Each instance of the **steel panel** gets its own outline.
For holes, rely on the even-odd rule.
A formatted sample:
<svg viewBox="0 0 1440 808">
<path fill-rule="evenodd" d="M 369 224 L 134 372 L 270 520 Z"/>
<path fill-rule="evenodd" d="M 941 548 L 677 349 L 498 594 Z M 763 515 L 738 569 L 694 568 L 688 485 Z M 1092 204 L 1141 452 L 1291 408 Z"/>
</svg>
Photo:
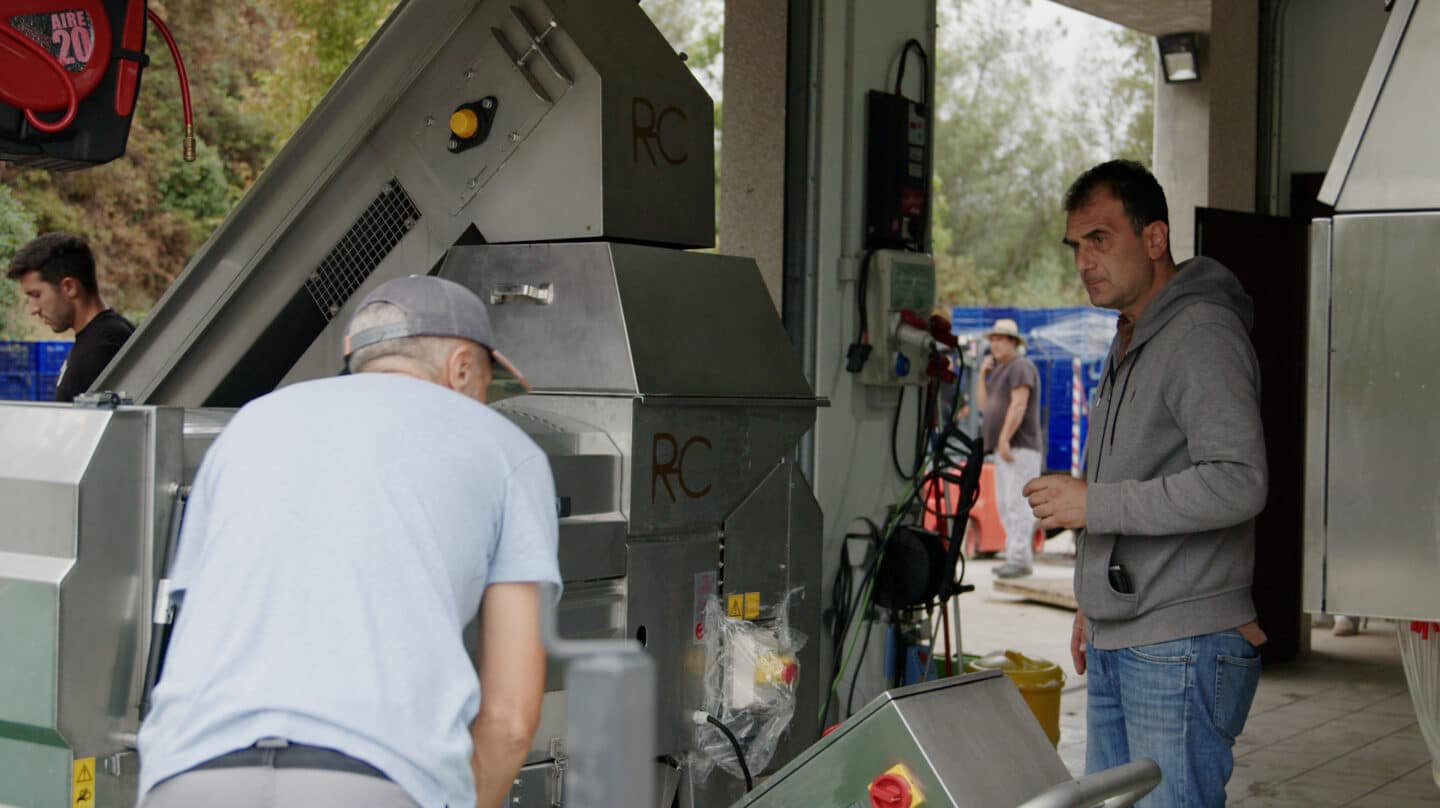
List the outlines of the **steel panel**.
<svg viewBox="0 0 1440 808">
<path fill-rule="evenodd" d="M 598 243 L 577 244 L 496 245 L 456 248 L 449 252 L 438 274 L 473 289 L 488 304 L 497 346 L 525 374 L 537 392 L 579 392 L 633 395 L 637 390 L 625 322 L 615 284 L 609 245 Z M 553 302 L 543 305 L 522 301 L 491 303 L 491 295 L 498 286 L 515 283 L 552 284 Z M 685 255 L 667 250 L 668 255 Z"/>
<path fill-rule="evenodd" d="M 1331 219 L 1315 219 L 1310 226 L 1309 324 L 1306 393 L 1305 472 L 1303 514 L 1303 571 L 1302 608 L 1311 612 L 1324 612 L 1325 602 L 1324 580 L 1325 562 L 1327 457 L 1331 276 Z"/>
<path fill-rule="evenodd" d="M 1410 17 L 1418 0 L 1399 0 L 1395 8 L 1390 9 L 1386 26 L 1359 92 L 1329 168 L 1317 197 L 1320 202 L 1334 206 L 1349 178 L 1349 174 L 1383 88 Z"/>
<path fill-rule="evenodd" d="M 821 624 L 821 596 L 820 565 L 822 518 L 819 506 L 795 463 L 788 459 L 780 463 L 723 524 L 724 557 L 723 588 L 726 594 L 760 593 L 760 613 L 757 621 L 768 622 L 780 617 L 778 607 L 789 596 L 787 617 L 791 625 L 809 638 L 798 654 L 800 674 L 797 682 L 795 719 L 777 746 L 773 765 L 784 763 L 808 747 L 817 738 L 817 728 L 809 717 L 819 713 L 821 693 L 825 685 L 825 673 L 819 669 L 820 643 L 817 632 Z"/>
<path fill-rule="evenodd" d="M 660 754 L 675 754 L 689 747 L 694 732 L 690 713 L 704 703 L 703 673 L 706 661 L 704 645 L 698 640 L 693 583 L 701 573 L 716 573 L 719 560 L 719 539 L 715 534 L 689 537 L 675 537 L 672 541 L 635 543 L 629 546 L 629 580 L 633 582 L 664 582 L 664 585 L 632 586 L 629 593 L 627 636 L 638 639 L 640 628 L 644 629 L 646 651 L 655 659 L 658 685 L 656 695 L 658 733 L 656 737 Z"/>
<path fill-rule="evenodd" d="M 814 423 L 814 401 L 785 406 L 739 399 L 726 406 L 718 404 L 691 405 L 684 401 L 658 397 L 646 399 L 636 410 L 633 444 L 630 512 L 632 536 L 657 535 L 695 529 L 711 529 L 719 525 L 794 447 L 802 434 Z"/>
<path fill-rule="evenodd" d="M 1434 133 L 1440 125 L 1440 107 L 1418 101 L 1435 96 L 1434 78 L 1440 74 L 1440 3 L 1427 0 L 1417 2 L 1346 181 L 1337 201 L 1337 211 L 1398 210 L 1432 208 L 1440 199 L 1440 161 Z"/>
<path fill-rule="evenodd" d="M 683 253 L 619 243 L 612 247 L 616 277 L 639 391 L 679 396 L 780 397 L 803 399 L 813 406 L 814 395 L 753 259 L 697 253 Z"/>
<path fill-rule="evenodd" d="M 904 764 L 916 778 L 929 806 L 1014 806 L 1071 777 L 1014 686 L 999 671 L 939 680 L 883 693 L 846 722 L 740 801 L 739 806 L 804 806 L 844 808 L 868 803 L 867 784 L 896 764 Z"/>
<path fill-rule="evenodd" d="M 1440 212 L 1397 215 L 1335 216 L 1333 227 L 1331 338 L 1328 435 L 1330 473 L 1327 480 L 1326 609 L 1334 613 L 1414 619 L 1440 619 L 1440 486 L 1440 453 L 1440 420 L 1434 404 L 1435 391 L 1440 390 L 1440 365 L 1418 336 L 1432 332 L 1435 319 L 1434 301 L 1440 298 Z"/>
</svg>

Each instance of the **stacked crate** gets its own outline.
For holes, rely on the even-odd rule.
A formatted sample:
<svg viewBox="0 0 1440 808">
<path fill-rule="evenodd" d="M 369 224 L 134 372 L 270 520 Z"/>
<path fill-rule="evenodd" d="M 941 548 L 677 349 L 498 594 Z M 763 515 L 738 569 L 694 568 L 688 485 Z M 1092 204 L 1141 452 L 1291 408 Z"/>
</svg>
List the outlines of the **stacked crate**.
<svg viewBox="0 0 1440 808">
<path fill-rule="evenodd" d="M 57 384 L 73 342 L 0 342 L 0 400 L 47 401 L 53 400 Z"/>
</svg>

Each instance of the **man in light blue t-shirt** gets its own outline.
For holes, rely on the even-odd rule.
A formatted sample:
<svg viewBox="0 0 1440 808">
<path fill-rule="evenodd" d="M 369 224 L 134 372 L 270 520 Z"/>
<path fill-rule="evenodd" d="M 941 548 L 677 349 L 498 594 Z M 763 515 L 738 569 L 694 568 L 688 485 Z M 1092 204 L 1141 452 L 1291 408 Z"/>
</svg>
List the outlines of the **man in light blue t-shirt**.
<svg viewBox="0 0 1440 808">
<path fill-rule="evenodd" d="M 559 598 L 558 533 L 553 480 L 545 454 L 513 423 L 484 405 L 494 361 L 520 376 L 496 350 L 482 301 L 462 286 L 438 278 L 413 276 L 385 282 L 363 300 L 347 330 L 347 359 L 356 374 L 289 386 L 241 408 L 208 453 L 197 475 L 171 579 L 181 605 L 162 675 L 140 734 L 142 808 L 254 806 L 498 806 L 530 746 L 541 709 L 545 661 L 539 625 L 539 598 Z M 481 639 L 473 662 L 463 648 L 461 630 L 478 613 Z"/>
</svg>

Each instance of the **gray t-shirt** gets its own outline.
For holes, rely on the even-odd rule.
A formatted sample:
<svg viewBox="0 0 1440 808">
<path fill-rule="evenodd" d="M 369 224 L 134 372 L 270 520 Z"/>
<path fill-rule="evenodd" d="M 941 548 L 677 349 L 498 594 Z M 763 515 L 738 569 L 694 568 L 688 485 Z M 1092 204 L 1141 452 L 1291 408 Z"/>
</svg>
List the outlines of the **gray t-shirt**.
<svg viewBox="0 0 1440 808">
<path fill-rule="evenodd" d="M 987 388 L 986 406 L 982 414 L 982 434 L 987 452 L 993 452 L 999 443 L 1002 428 L 1011 398 L 1011 391 L 1016 387 L 1024 386 L 1031 388 L 1025 415 L 1010 442 L 1012 450 L 1018 448 L 1040 450 L 1039 400 L 1040 396 L 1038 371 L 1033 363 L 1023 356 L 1017 356 L 992 370 L 986 380 Z"/>
</svg>

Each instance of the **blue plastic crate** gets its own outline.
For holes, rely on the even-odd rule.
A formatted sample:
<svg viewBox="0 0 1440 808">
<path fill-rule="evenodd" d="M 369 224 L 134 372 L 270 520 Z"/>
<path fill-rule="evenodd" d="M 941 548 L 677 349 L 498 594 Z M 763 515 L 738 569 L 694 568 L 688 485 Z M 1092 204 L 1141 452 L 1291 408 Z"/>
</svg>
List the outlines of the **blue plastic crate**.
<svg viewBox="0 0 1440 808">
<path fill-rule="evenodd" d="M 35 399 L 39 401 L 53 401 L 55 397 L 55 392 L 58 385 L 59 378 L 59 374 L 39 375 L 36 387 Z"/>
<path fill-rule="evenodd" d="M 42 377 L 59 375 L 73 346 L 73 342 L 66 341 L 34 342 L 36 354 L 35 372 Z"/>
<path fill-rule="evenodd" d="M 0 342 L 0 374 L 32 374 L 36 371 L 34 343 L 26 342 Z"/>
<path fill-rule="evenodd" d="M 0 400 L 13 400 L 30 401 L 35 400 L 36 378 L 33 373 L 0 372 Z"/>
</svg>

